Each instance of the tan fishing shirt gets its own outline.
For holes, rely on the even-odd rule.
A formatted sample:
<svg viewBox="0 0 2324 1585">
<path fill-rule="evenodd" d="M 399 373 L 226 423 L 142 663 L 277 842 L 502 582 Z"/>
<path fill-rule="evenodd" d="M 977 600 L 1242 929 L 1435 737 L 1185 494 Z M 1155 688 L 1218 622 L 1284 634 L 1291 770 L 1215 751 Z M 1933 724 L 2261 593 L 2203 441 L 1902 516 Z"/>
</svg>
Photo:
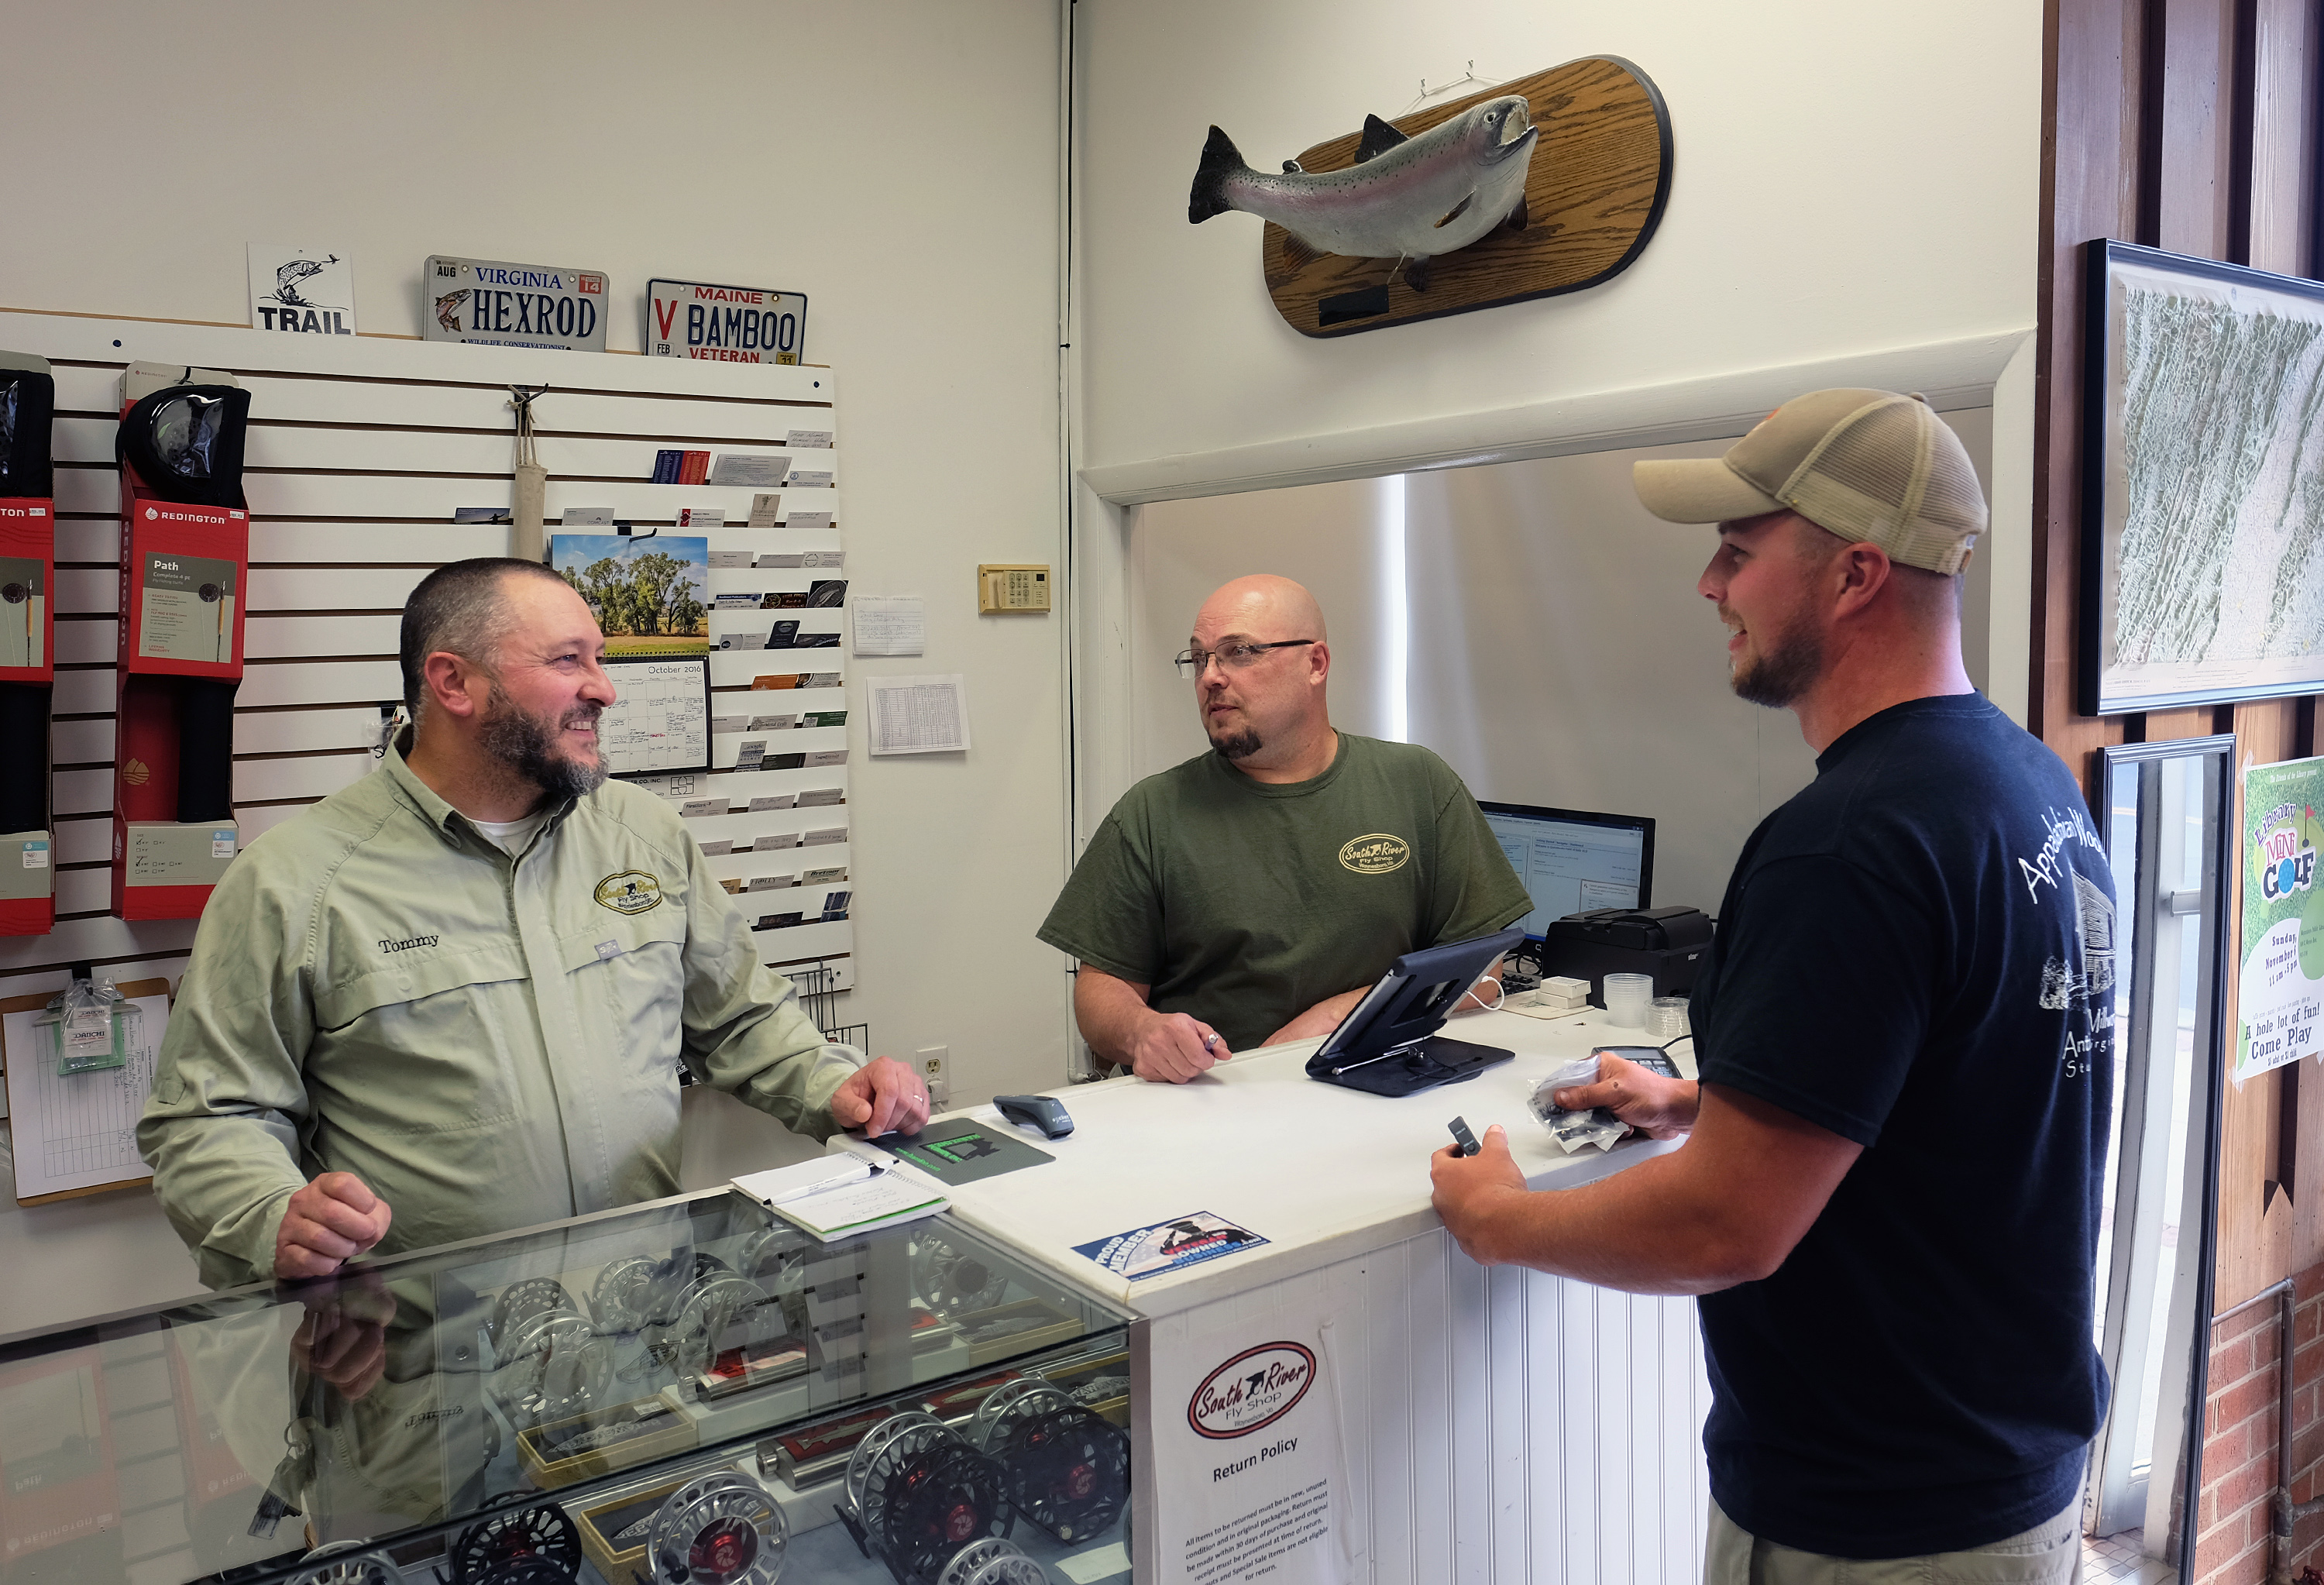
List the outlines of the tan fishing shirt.
<svg viewBox="0 0 2324 1585">
<path fill-rule="evenodd" d="M 214 1287 L 272 1278 L 276 1234 L 290 1194 L 322 1171 L 354 1172 L 392 1206 L 388 1253 L 534 1225 L 678 1193 L 680 1160 L 679 1064 L 812 1138 L 834 1132 L 827 1102 L 861 1056 L 823 1041 L 788 981 L 761 965 L 750 931 L 669 804 L 618 781 L 558 808 L 513 858 L 423 784 L 392 747 L 381 769 L 258 838 L 228 869 L 203 915 L 137 1136 L 162 1206 Z"/>
</svg>

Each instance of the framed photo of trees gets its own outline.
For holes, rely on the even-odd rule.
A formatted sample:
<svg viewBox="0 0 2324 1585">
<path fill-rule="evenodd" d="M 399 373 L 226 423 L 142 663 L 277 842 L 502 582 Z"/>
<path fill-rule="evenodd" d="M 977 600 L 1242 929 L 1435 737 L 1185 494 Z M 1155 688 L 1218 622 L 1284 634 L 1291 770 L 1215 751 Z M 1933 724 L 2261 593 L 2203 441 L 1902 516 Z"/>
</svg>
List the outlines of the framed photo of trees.
<svg viewBox="0 0 2324 1585">
<path fill-rule="evenodd" d="M 606 639 L 608 658 L 703 655 L 708 650 L 709 557 L 707 538 L 698 536 L 582 534 L 556 533 L 549 538 L 549 563 L 587 603 Z"/>
<path fill-rule="evenodd" d="M 708 539 L 701 536 L 559 534 L 550 536 L 549 563 L 586 601 L 606 639 L 606 669 L 618 696 L 599 721 L 600 741 L 613 775 L 657 775 L 707 770 L 712 764 L 708 620 L 710 608 Z"/>
</svg>

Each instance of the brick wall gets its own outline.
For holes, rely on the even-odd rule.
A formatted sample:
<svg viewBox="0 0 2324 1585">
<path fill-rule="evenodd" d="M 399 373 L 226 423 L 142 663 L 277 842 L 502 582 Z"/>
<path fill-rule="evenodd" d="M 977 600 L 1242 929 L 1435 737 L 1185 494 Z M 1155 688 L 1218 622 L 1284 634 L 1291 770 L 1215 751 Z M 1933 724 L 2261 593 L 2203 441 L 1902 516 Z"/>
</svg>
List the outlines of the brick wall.
<svg viewBox="0 0 2324 1585">
<path fill-rule="evenodd" d="M 2271 1518 L 2269 1500 L 2277 1475 L 2279 1304 L 2272 1302 L 2246 1312 L 2214 1328 L 2209 1363 L 2196 1560 L 2196 1585 L 2262 1585 L 2267 1577 Z M 2318 1425 L 2319 1380 L 2324 1380 L 2324 1264 L 2299 1273 L 2295 1291 L 2292 1500 L 2303 1503 L 2324 1492 L 2324 1426 Z M 2324 1542 L 2324 1513 L 2299 1523 L 2284 1568 L 2291 1578 L 2319 1558 Z"/>
</svg>

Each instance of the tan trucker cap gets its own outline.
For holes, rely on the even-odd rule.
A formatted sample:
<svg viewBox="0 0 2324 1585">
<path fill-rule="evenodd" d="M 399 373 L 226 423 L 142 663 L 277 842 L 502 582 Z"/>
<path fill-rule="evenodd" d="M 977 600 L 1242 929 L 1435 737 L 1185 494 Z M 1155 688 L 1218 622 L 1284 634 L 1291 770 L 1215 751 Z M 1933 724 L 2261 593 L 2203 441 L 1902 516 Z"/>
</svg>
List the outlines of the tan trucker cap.
<svg viewBox="0 0 2324 1585">
<path fill-rule="evenodd" d="M 1784 404 L 1717 459 L 1643 461 L 1634 464 L 1634 484 L 1640 501 L 1652 513 L 1671 522 L 1704 523 L 1747 518 L 1790 508 L 1840 538 L 1877 544 L 1895 562 L 1947 575 L 1960 572 L 1974 542 L 1989 523 L 1987 505 L 1965 447 L 1922 398 L 1873 389 L 1840 388 L 1807 393 Z"/>
</svg>

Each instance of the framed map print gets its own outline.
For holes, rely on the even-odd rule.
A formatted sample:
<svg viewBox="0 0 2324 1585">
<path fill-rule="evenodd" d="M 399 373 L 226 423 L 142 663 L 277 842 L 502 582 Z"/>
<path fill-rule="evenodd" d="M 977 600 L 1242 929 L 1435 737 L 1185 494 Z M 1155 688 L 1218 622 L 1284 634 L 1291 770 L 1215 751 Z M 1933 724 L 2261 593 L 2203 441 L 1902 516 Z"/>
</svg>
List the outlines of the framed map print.
<svg viewBox="0 0 2324 1585">
<path fill-rule="evenodd" d="M 2324 284 L 2100 239 L 2087 244 L 2080 629 L 2078 677 L 2080 711 L 2094 715 L 2324 690 Z"/>
</svg>

